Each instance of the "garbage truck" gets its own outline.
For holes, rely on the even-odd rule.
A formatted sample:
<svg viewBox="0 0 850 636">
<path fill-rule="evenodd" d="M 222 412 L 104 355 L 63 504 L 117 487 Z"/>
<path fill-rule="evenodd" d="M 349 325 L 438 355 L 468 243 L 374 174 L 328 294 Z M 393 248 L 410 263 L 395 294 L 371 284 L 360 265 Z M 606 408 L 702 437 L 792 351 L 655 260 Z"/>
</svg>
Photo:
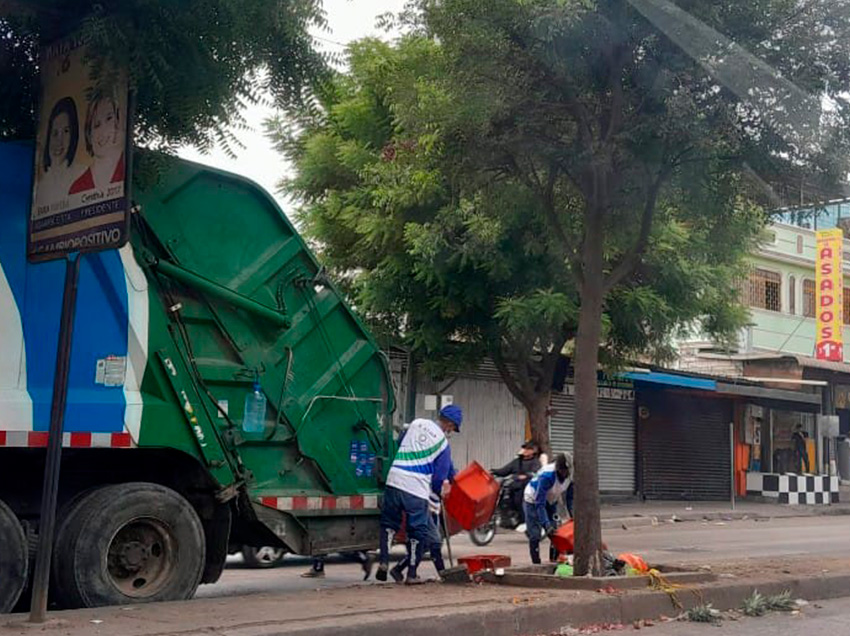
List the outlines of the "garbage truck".
<svg viewBox="0 0 850 636">
<path fill-rule="evenodd" d="M 200 584 L 217 581 L 233 546 L 270 546 L 306 556 L 376 547 L 380 496 L 394 445 L 391 423 L 394 399 L 388 366 L 381 350 L 271 196 L 247 179 L 175 158 L 159 158 L 155 178 L 133 188 L 130 241 L 124 248 L 82 255 L 71 357 L 50 594 L 51 605 L 72 608 L 191 598 Z M 33 264 L 26 259 L 26 235 L 31 196 L 32 143 L 0 143 L 0 612 L 25 604 L 38 534 L 65 265 L 62 261 Z"/>
</svg>

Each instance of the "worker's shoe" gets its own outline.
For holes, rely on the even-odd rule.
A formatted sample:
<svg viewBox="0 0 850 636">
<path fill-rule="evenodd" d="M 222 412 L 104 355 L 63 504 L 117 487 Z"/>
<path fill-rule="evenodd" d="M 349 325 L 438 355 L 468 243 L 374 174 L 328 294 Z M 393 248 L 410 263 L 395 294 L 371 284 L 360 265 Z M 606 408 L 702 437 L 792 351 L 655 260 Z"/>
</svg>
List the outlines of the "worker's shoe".
<svg viewBox="0 0 850 636">
<path fill-rule="evenodd" d="M 380 563 L 375 575 L 376 580 L 380 582 L 386 582 L 388 578 L 388 564 Z"/>
<path fill-rule="evenodd" d="M 311 569 L 301 574 L 301 578 L 325 578 L 325 570 L 317 570 Z"/>
<path fill-rule="evenodd" d="M 424 579 L 418 576 L 408 576 L 404 583 L 407 585 L 419 585 L 425 583 Z"/>
<path fill-rule="evenodd" d="M 402 568 L 397 565 L 390 570 L 389 573 L 392 577 L 396 583 L 402 583 L 404 580 L 404 573 Z"/>
</svg>

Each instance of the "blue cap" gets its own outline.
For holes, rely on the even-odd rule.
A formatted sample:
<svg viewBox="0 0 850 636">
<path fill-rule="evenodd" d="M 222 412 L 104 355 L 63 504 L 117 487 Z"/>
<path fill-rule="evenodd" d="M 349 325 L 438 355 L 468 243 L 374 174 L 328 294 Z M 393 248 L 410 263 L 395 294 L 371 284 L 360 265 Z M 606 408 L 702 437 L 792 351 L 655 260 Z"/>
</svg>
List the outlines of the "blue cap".
<svg viewBox="0 0 850 636">
<path fill-rule="evenodd" d="M 446 406 L 441 409 L 439 414 L 441 418 L 447 419 L 455 425 L 455 428 L 459 433 L 463 419 L 463 413 L 461 408 L 456 405 L 452 404 Z"/>
</svg>

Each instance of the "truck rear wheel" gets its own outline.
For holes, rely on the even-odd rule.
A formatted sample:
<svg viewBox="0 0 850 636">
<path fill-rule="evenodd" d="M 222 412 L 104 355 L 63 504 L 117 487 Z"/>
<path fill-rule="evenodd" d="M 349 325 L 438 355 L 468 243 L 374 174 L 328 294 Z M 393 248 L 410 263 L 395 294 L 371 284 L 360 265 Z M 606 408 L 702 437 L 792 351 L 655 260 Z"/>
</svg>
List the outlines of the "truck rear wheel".
<svg viewBox="0 0 850 636">
<path fill-rule="evenodd" d="M 11 611 L 17 602 L 26 586 L 28 570 L 28 546 L 25 533 L 16 516 L 6 504 L 0 501 L 0 613 L 5 613 Z"/>
<path fill-rule="evenodd" d="M 201 581 L 205 562 L 205 538 L 202 524 L 191 504 L 173 490 L 152 483 L 127 483 L 98 489 L 78 502 L 70 512 L 61 528 L 56 551 L 56 583 L 60 596 L 66 605 L 91 607 L 144 602 L 182 600 L 192 597 Z"/>
</svg>

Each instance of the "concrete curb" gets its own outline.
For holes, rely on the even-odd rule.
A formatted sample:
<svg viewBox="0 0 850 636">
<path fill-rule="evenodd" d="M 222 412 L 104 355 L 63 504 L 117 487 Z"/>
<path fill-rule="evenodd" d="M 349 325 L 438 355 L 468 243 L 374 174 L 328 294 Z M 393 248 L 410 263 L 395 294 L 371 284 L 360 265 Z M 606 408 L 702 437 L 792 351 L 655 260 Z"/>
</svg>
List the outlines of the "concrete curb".
<svg viewBox="0 0 850 636">
<path fill-rule="evenodd" d="M 666 512 L 658 515 L 646 515 L 602 518 L 601 522 L 602 529 L 621 529 L 624 525 L 626 529 L 680 522 L 696 522 L 709 521 L 709 522 L 750 520 L 767 521 L 774 519 L 807 518 L 850 516 L 850 508 L 841 507 L 837 508 L 825 506 L 814 511 L 808 508 L 802 508 L 798 511 L 787 512 L 783 510 L 780 514 L 765 514 L 761 512 L 743 511 L 734 511 L 686 512 L 682 514 Z"/>
<path fill-rule="evenodd" d="M 658 619 L 663 616 L 675 616 L 679 613 L 666 593 L 646 591 L 621 595 L 601 595 L 593 596 L 564 593 L 564 600 L 536 602 L 527 598 L 514 605 L 490 603 L 475 606 L 447 607 L 435 612 L 433 608 L 353 617 L 356 624 L 345 624 L 345 616 L 286 625 L 271 623 L 220 629 L 215 631 L 216 636 L 360 636 L 378 631 L 385 633 L 400 633 L 406 636 L 434 636 L 440 634 L 463 634 L 467 636 L 521 636 L 555 633 L 567 626 L 575 627 L 602 623 L 629 624 L 642 619 Z M 841 574 L 779 581 L 759 580 L 717 583 L 696 588 L 678 590 L 677 597 L 686 609 L 701 603 L 711 603 L 717 610 L 739 608 L 743 600 L 757 590 L 766 595 L 778 594 L 789 590 L 794 598 L 803 598 L 810 601 L 825 600 L 850 595 L 850 575 Z M 182 632 L 181 636 L 209 636 L 210 631 Z"/>
</svg>

